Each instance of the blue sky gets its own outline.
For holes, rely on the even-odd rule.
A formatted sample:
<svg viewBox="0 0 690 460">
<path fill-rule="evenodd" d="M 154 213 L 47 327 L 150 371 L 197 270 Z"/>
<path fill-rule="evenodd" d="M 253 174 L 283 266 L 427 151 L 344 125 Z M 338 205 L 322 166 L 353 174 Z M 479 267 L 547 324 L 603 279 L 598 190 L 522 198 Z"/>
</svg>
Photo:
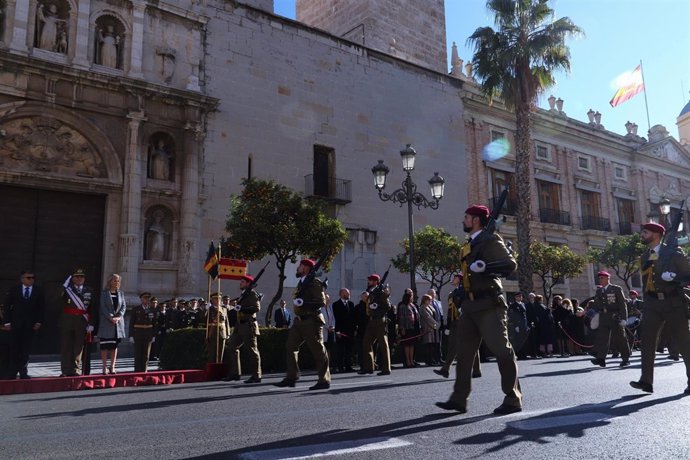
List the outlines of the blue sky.
<svg viewBox="0 0 690 460">
<path fill-rule="evenodd" d="M 570 117 L 583 121 L 588 121 L 586 113 L 590 108 L 603 114 L 601 122 L 606 129 L 624 135 L 627 120 L 639 124 L 639 134 L 645 136 L 648 128 L 644 92 L 614 108 L 608 104 L 615 92 L 614 81 L 622 73 L 633 70 L 642 61 L 651 126 L 661 124 L 677 139 L 676 117 L 690 98 L 690 0 L 553 0 L 551 4 L 557 17 L 567 16 L 585 32 L 586 36 L 568 41 L 571 52 L 571 74 L 556 74 L 557 84 L 545 94 L 539 106 L 547 107 L 546 97 L 551 94 L 564 100 L 564 110 Z M 485 0 L 446 0 L 446 27 L 449 62 L 451 42 L 457 42 L 459 55 L 466 62 L 471 59 L 472 51 L 466 44 L 467 37 L 478 27 L 487 26 L 494 27 L 493 18 L 487 13 Z M 273 0 L 276 14 L 295 19 L 295 0 Z"/>
</svg>

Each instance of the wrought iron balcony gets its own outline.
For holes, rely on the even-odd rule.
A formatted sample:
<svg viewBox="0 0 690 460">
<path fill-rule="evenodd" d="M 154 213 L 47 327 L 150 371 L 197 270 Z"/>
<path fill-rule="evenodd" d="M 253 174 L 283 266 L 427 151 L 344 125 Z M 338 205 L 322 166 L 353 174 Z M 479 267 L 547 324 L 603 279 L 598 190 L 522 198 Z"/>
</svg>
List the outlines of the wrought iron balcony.
<svg viewBox="0 0 690 460">
<path fill-rule="evenodd" d="M 622 235 L 633 235 L 632 224 L 631 222 L 619 222 L 619 234 Z"/>
<path fill-rule="evenodd" d="M 563 225 L 571 225 L 570 216 L 568 212 L 554 209 L 540 208 L 539 212 L 540 218 L 541 223 L 547 223 Z"/>
<path fill-rule="evenodd" d="M 502 209 L 501 214 L 515 216 L 517 212 L 517 201 L 508 197 Z M 499 197 L 493 197 L 489 199 L 489 206 L 492 211 L 496 207 Z"/>
<path fill-rule="evenodd" d="M 351 202 L 351 181 L 332 177 L 320 177 L 313 174 L 305 175 L 305 197 L 322 199 L 326 201 L 338 204 L 346 204 Z"/>
<path fill-rule="evenodd" d="M 604 218 L 597 216 L 582 216 L 581 220 L 582 224 L 581 228 L 584 230 L 591 229 L 589 230 L 594 230 L 610 232 L 611 230 L 610 219 Z"/>
</svg>

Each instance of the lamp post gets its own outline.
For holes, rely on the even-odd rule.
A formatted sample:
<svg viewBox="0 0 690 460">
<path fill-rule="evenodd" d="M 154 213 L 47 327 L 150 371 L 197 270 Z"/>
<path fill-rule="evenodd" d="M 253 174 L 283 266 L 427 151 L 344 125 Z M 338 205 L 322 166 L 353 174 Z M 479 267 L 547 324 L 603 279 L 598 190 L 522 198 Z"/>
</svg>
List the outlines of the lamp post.
<svg viewBox="0 0 690 460">
<path fill-rule="evenodd" d="M 433 177 L 428 181 L 431 188 L 432 200 L 427 199 L 424 195 L 417 191 L 417 186 L 412 180 L 410 172 L 414 169 L 416 152 L 408 143 L 406 148 L 400 151 L 403 169 L 407 175 L 402 184 L 402 188 L 394 190 L 390 194 L 383 191 L 386 185 L 386 179 L 390 169 L 380 160 L 372 169 L 375 187 L 378 191 L 379 198 L 383 201 L 391 201 L 400 205 L 407 204 L 408 212 L 408 217 L 410 277 L 410 287 L 416 295 L 415 272 L 416 268 L 414 250 L 413 212 L 412 207 L 437 209 L 441 198 L 443 197 L 445 181 L 436 171 Z"/>
</svg>

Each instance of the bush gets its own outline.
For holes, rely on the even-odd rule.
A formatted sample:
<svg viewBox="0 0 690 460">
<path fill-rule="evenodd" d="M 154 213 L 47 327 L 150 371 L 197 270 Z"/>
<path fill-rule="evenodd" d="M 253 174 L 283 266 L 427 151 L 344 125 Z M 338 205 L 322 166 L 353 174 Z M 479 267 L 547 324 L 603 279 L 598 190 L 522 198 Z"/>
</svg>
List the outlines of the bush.
<svg viewBox="0 0 690 460">
<path fill-rule="evenodd" d="M 204 344 L 205 340 L 205 328 L 188 328 L 174 331 L 168 334 L 160 356 L 160 369 L 165 370 L 194 369 L 204 369 L 207 358 L 207 352 Z M 258 339 L 258 346 L 261 358 L 263 372 L 284 372 L 286 368 L 286 345 L 288 334 L 288 329 L 281 329 L 261 327 Z M 299 359 L 299 365 L 301 369 L 310 369 L 314 367 L 314 361 L 308 349 L 304 346 L 300 348 Z M 252 371 L 249 365 L 249 351 L 245 344 L 240 350 L 240 357 L 243 370 L 245 374 Z M 229 355 L 227 347 L 224 354 L 224 363 L 229 360 Z"/>
<path fill-rule="evenodd" d="M 199 328 L 187 328 L 173 331 L 167 335 L 166 340 L 160 354 L 160 361 L 159 366 L 161 370 L 204 369 L 207 359 L 207 354 L 205 344 L 205 329 Z"/>
</svg>

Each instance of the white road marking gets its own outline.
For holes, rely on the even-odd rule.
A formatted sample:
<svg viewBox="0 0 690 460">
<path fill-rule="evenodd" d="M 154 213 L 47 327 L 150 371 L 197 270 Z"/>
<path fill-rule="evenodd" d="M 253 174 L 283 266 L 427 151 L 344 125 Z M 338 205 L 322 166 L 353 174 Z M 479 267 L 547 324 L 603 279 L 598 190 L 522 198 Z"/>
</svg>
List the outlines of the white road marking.
<svg viewBox="0 0 690 460">
<path fill-rule="evenodd" d="M 536 430 L 541 430 L 558 427 L 580 425 L 587 425 L 598 422 L 609 422 L 616 417 L 611 414 L 596 412 L 587 412 L 585 413 L 579 413 L 568 415 L 554 416 L 519 420 L 507 422 L 507 425 L 513 428 L 529 431 Z"/>
<path fill-rule="evenodd" d="M 239 459 L 252 460 L 291 460 L 313 458 L 328 456 L 353 454 L 371 451 L 404 447 L 413 443 L 396 438 L 390 438 L 380 437 L 366 439 L 298 446 L 294 447 L 268 450 L 250 452 L 239 455 Z"/>
</svg>

